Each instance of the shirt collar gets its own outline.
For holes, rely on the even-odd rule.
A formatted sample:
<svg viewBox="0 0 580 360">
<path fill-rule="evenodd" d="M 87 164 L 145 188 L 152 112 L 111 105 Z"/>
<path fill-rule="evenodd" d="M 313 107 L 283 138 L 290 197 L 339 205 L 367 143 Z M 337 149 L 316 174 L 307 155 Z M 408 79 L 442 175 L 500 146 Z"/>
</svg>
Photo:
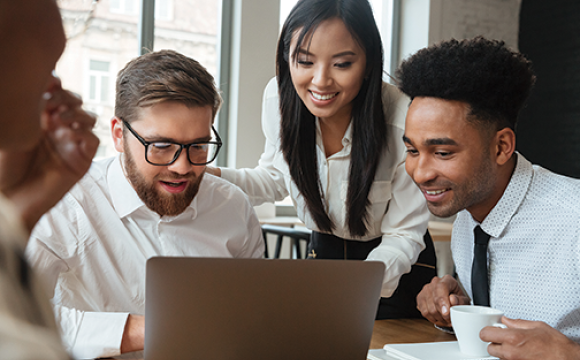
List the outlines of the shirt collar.
<svg viewBox="0 0 580 360">
<path fill-rule="evenodd" d="M 500 236 L 507 226 L 523 202 L 530 186 L 533 176 L 533 168 L 531 163 L 520 154 L 516 152 L 517 158 L 517 163 L 509 183 L 502 196 L 496 205 L 490 212 L 481 225 L 482 229 L 488 234 L 496 238 Z"/>
<path fill-rule="evenodd" d="M 337 153 L 332 155 L 330 158 L 337 156 L 346 156 L 350 154 L 352 142 L 353 122 L 351 120 L 346 130 L 341 142 L 343 146 L 343 149 Z M 316 127 L 316 142 L 318 147 L 322 150 L 324 149 L 324 145 L 323 145 L 319 119 L 317 116 L 315 121 Z"/>
<path fill-rule="evenodd" d="M 124 218 L 142 207 L 146 207 L 145 205 L 139 197 L 133 187 L 125 176 L 121 164 L 121 154 L 118 154 L 112 162 L 107 172 L 107 182 L 113 205 L 120 218 Z"/>
<path fill-rule="evenodd" d="M 112 162 L 107 172 L 107 181 L 113 205 L 120 218 L 126 217 L 140 209 L 158 217 L 160 216 L 148 208 L 139 197 L 131 184 L 124 174 L 121 164 L 121 153 Z M 189 206 L 182 213 L 175 216 L 165 216 L 160 219 L 163 221 L 172 221 L 183 216 L 189 216 L 194 220 L 197 215 L 197 200 L 204 186 L 204 179 L 203 179 L 198 193 L 194 198 Z"/>
</svg>

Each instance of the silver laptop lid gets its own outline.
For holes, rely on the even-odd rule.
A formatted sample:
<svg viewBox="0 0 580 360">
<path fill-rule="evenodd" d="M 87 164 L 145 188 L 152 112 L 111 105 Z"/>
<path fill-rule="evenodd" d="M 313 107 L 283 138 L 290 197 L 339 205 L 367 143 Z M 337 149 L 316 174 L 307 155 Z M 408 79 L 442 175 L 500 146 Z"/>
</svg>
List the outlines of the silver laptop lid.
<svg viewBox="0 0 580 360">
<path fill-rule="evenodd" d="M 366 359 L 379 299 L 385 265 L 379 262 L 344 260 L 276 260 L 156 257 L 147 261 L 145 355 L 145 360 L 174 359 L 235 360 L 286 359 L 299 360 L 320 359 L 347 360 Z"/>
</svg>

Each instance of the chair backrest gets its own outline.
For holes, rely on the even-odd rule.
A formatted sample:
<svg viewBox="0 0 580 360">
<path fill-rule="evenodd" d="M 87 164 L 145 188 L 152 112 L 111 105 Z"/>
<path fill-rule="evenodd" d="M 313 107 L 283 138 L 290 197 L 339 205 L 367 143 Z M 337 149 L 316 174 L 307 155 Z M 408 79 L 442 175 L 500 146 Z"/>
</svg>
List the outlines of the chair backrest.
<svg viewBox="0 0 580 360">
<path fill-rule="evenodd" d="M 269 258 L 268 250 L 267 235 L 272 234 L 277 236 L 275 252 L 273 258 L 277 259 L 280 258 L 281 250 L 284 237 L 290 238 L 294 252 L 294 256 L 298 259 L 303 259 L 302 252 L 300 245 L 300 241 L 304 241 L 308 244 L 310 241 L 311 231 L 306 229 L 296 229 L 298 228 L 280 226 L 267 224 L 262 224 L 262 231 L 266 248 L 266 258 Z"/>
</svg>

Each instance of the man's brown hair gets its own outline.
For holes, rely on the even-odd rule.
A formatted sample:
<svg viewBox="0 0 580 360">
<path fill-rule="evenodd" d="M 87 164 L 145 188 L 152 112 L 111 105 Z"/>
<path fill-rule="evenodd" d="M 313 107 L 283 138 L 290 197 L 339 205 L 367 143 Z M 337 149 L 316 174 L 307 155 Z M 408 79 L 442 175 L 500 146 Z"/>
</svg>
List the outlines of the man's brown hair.
<svg viewBox="0 0 580 360">
<path fill-rule="evenodd" d="M 184 104 L 189 107 L 212 106 L 212 118 L 214 118 L 221 105 L 222 100 L 215 85 L 214 79 L 200 63 L 193 59 L 172 50 L 162 50 L 143 55 L 130 61 L 119 73 L 117 77 L 116 88 L 115 116 L 130 123 L 136 119 L 138 109 L 151 106 L 166 101 L 174 101 Z"/>
</svg>

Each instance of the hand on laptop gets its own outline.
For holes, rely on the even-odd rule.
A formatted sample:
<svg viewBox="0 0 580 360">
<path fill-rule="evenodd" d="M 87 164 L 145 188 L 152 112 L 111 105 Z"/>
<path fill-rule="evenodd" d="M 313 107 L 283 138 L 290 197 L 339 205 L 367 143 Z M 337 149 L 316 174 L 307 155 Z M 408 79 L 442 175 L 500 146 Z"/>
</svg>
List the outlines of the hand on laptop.
<svg viewBox="0 0 580 360">
<path fill-rule="evenodd" d="M 42 132 L 37 142 L 32 148 L 0 154 L 0 190 L 16 204 L 18 210 L 27 228 L 31 230 L 40 217 L 60 200 L 65 193 L 82 177 L 89 168 L 99 143 L 98 139 L 91 131 L 96 121 L 95 117 L 81 109 L 82 101 L 72 93 L 62 89 L 59 79 L 53 78 L 50 83 L 44 97 L 46 102 L 40 115 Z"/>
<path fill-rule="evenodd" d="M 486 342 L 493 342 L 488 347 L 489 354 L 506 360 L 523 359 L 529 360 L 540 359 L 580 359 L 580 345 L 572 341 L 555 329 L 543 322 L 537 321 L 515 320 L 504 317 L 502 319 L 502 323 L 507 326 L 507 329 L 495 327 L 487 327 L 482 330 L 480 334 L 482 340 Z"/>
<path fill-rule="evenodd" d="M 145 317 L 140 315 L 135 315 L 129 314 L 127 321 L 124 331 L 121 344 L 121 353 L 124 353 L 144 350 L 144 341 L 145 321 Z"/>
<path fill-rule="evenodd" d="M 451 327 L 450 312 L 450 306 L 470 304 L 469 298 L 464 294 L 457 281 L 451 275 L 445 275 L 443 278 L 434 277 L 430 283 L 425 285 L 417 297 L 417 308 L 426 319 L 439 326 Z"/>
</svg>

